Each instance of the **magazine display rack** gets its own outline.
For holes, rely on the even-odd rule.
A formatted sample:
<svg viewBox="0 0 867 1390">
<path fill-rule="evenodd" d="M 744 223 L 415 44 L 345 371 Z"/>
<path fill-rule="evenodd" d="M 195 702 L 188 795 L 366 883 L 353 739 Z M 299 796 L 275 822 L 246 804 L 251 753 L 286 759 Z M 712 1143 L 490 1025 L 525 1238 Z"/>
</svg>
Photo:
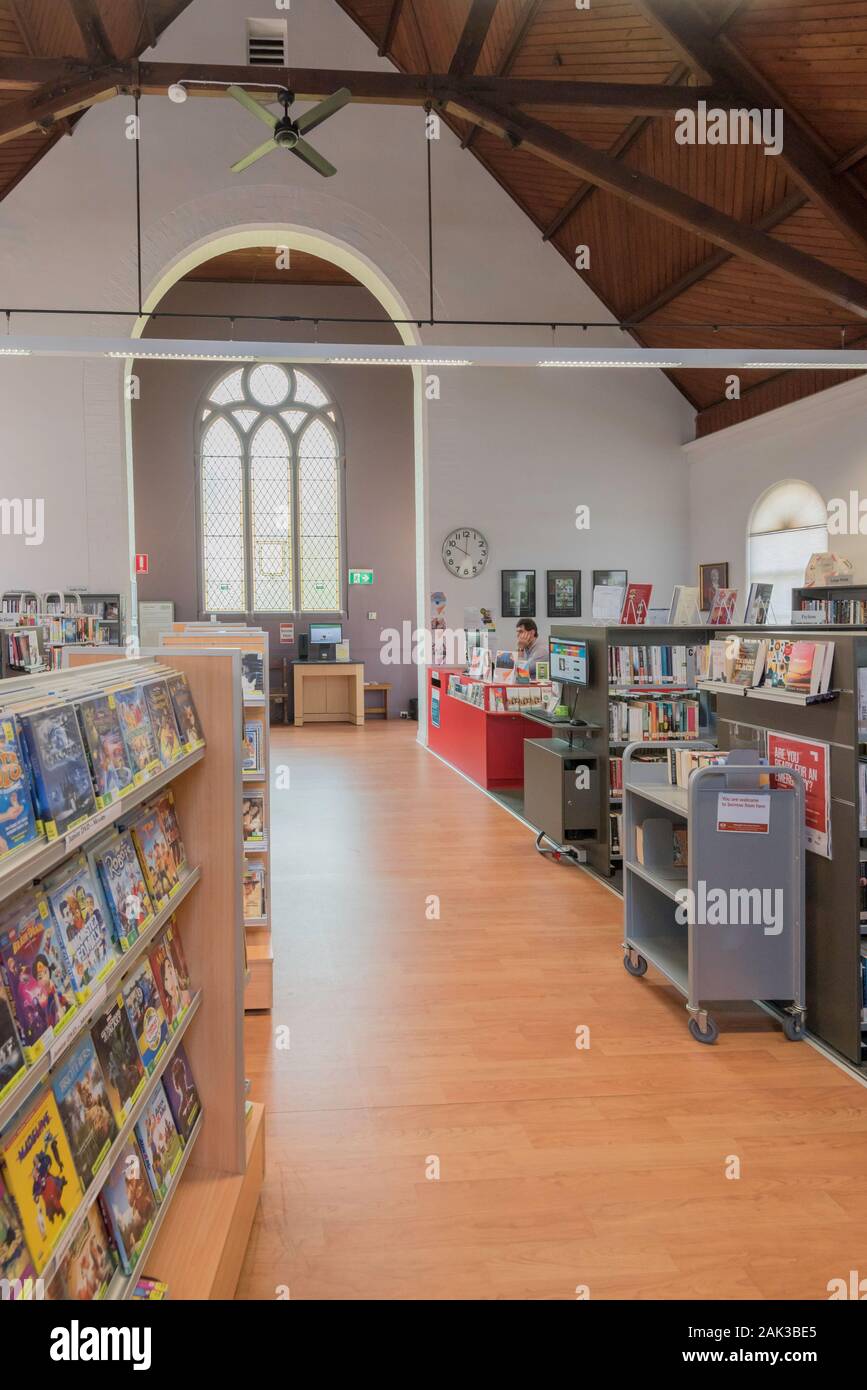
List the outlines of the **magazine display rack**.
<svg viewBox="0 0 867 1390">
<path fill-rule="evenodd" d="M 624 752 L 624 966 L 631 975 L 642 976 L 652 964 L 687 998 L 690 1034 L 701 1043 L 715 1043 L 720 1029 L 705 1007 L 709 1001 L 786 1000 L 783 1024 L 787 1037 L 795 1041 L 803 1035 L 805 1010 L 804 919 L 805 892 L 804 784 L 796 770 L 791 776 L 792 788 L 771 786 L 767 767 L 751 752 L 731 752 L 726 763 L 693 770 L 687 788 L 669 784 L 667 751 L 672 747 L 709 749 L 709 744 L 631 743 Z M 687 860 L 675 853 L 675 833 Z"/>
<path fill-rule="evenodd" d="M 182 1041 L 201 1102 L 201 1113 L 188 1136 L 177 1171 L 162 1200 L 131 1276 L 115 1273 L 106 1296 L 117 1300 L 131 1297 L 137 1279 L 145 1275 L 167 1282 L 173 1299 L 228 1298 L 234 1293 L 264 1173 L 264 1107 L 245 1105 L 243 1034 L 244 946 L 237 927 L 242 892 L 243 856 L 239 830 L 241 737 L 240 660 L 229 651 L 188 652 L 126 661 L 84 647 L 69 658 L 72 669 L 0 683 L 0 708 L 12 710 L 28 701 L 69 701 L 179 670 L 186 676 L 207 742 L 54 842 L 40 841 L 9 856 L 0 867 L 0 902 L 80 848 L 85 851 L 112 821 L 127 819 L 130 810 L 167 785 L 171 787 L 189 866 L 178 887 L 142 937 L 124 954 L 91 1000 L 80 1006 L 52 1048 L 27 1069 L 0 1107 L 0 1129 L 6 1130 L 64 1062 L 92 1025 L 94 1016 L 142 960 L 168 918 L 176 912 L 194 996 L 123 1123 L 82 1201 L 52 1252 L 42 1278 L 49 1277 L 80 1230 L 90 1204 Z"/>
<path fill-rule="evenodd" d="M 271 931 L 270 818 L 269 661 L 269 637 L 263 629 L 238 624 L 220 625 L 209 623 L 178 622 L 161 638 L 161 647 L 175 652 L 180 649 L 213 648 L 233 649 L 258 656 L 261 668 L 261 691 L 251 689 L 251 682 L 245 676 L 242 693 L 244 726 L 258 726 L 258 767 L 240 772 L 241 796 L 250 805 L 255 800 L 260 838 L 244 840 L 245 880 L 248 890 L 257 882 L 264 897 L 264 914 L 245 917 L 243 905 L 238 918 L 245 936 L 248 978 L 244 1004 L 248 1011 L 271 1010 L 273 1001 L 273 955 Z M 250 900 L 245 891 L 245 903 Z"/>
</svg>

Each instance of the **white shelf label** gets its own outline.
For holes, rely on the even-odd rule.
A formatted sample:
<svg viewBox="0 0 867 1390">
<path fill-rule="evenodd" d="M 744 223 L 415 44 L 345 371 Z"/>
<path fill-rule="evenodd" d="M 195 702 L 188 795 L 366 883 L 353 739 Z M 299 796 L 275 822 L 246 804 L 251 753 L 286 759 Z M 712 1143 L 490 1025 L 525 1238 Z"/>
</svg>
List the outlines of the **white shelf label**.
<svg viewBox="0 0 867 1390">
<path fill-rule="evenodd" d="M 105 808 L 66 836 L 66 851 L 72 851 L 85 841 L 117 819 L 120 813 L 122 803 L 116 802 Z"/>
<path fill-rule="evenodd" d="M 770 793 L 749 794 L 721 793 L 718 796 L 717 831 L 728 833 L 748 833 L 769 834 Z"/>
</svg>

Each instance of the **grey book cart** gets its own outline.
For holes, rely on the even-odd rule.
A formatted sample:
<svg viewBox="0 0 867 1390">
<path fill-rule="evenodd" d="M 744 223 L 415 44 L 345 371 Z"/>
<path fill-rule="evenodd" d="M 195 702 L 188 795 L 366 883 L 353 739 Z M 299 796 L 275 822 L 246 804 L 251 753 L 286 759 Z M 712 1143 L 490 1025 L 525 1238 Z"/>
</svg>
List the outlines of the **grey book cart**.
<svg viewBox="0 0 867 1390">
<path fill-rule="evenodd" d="M 690 1032 L 699 1043 L 715 1043 L 720 1032 L 707 1007 L 710 1001 L 772 1000 L 782 1011 L 786 1037 L 797 1041 L 804 1033 L 804 887 L 805 877 L 804 784 L 796 770 L 790 788 L 761 785 L 769 767 L 748 750 L 729 753 L 727 763 L 694 770 L 686 788 L 669 784 L 666 755 L 671 747 L 713 751 L 709 743 L 635 742 L 625 749 L 623 767 L 624 815 L 624 966 L 631 975 L 642 976 L 652 964 L 686 997 Z M 720 796 L 750 798 L 742 817 L 758 814 L 768 830 L 723 830 L 738 803 L 719 800 Z M 687 827 L 687 864 L 676 863 L 674 830 Z"/>
</svg>

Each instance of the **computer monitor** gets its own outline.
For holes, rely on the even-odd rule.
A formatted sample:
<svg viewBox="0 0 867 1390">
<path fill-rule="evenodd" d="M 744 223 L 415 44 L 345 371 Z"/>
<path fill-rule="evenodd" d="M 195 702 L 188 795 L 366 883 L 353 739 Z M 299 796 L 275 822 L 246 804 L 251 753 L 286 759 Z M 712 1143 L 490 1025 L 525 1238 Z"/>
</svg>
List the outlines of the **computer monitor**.
<svg viewBox="0 0 867 1390">
<path fill-rule="evenodd" d="M 311 645 L 334 645 L 343 641 L 342 624 L 311 624 L 309 630 L 309 641 Z"/>
<path fill-rule="evenodd" d="M 550 677 L 554 681 L 585 687 L 589 684 L 588 663 L 588 649 L 586 641 L 552 638 L 549 643 L 550 655 Z"/>
</svg>

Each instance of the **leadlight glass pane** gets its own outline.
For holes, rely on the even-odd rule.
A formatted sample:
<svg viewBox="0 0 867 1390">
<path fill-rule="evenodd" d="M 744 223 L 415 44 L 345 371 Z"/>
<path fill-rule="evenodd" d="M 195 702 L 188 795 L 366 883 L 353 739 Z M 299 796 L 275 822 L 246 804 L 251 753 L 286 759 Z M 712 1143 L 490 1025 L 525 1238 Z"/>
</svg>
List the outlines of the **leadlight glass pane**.
<svg viewBox="0 0 867 1390">
<path fill-rule="evenodd" d="M 256 422 L 259 418 L 259 412 L 251 409 L 233 409 L 232 414 L 245 432 L 249 430 Z"/>
<path fill-rule="evenodd" d="M 291 612 L 293 607 L 292 581 L 290 448 L 287 437 L 275 420 L 268 418 L 257 430 L 251 441 L 252 560 L 254 593 L 253 608 L 255 612 Z"/>
<path fill-rule="evenodd" d="M 251 371 L 249 381 L 250 391 L 255 400 L 265 406 L 276 406 L 286 400 L 289 390 L 289 379 L 285 369 L 275 364 L 260 364 Z"/>
<path fill-rule="evenodd" d="M 286 423 L 293 433 L 297 432 L 309 417 L 309 412 L 302 410 L 290 409 L 281 411 L 281 417 Z"/>
<path fill-rule="evenodd" d="M 296 368 L 295 373 L 296 381 L 295 400 L 319 408 L 327 406 L 330 402 L 320 387 L 310 376 Z"/>
<path fill-rule="evenodd" d="M 208 427 L 202 442 L 201 486 L 203 550 L 203 584 L 205 609 L 216 612 L 244 612 L 246 608 L 242 466 L 240 441 L 235 431 L 224 419 L 218 418 Z"/>
<path fill-rule="evenodd" d="M 244 397 L 242 378 L 243 374 L 241 369 L 237 369 L 222 379 L 209 397 L 210 401 L 216 404 L 225 404 L 235 401 L 242 401 Z"/>
<path fill-rule="evenodd" d="M 300 437 L 299 450 L 300 568 L 300 610 L 308 612 L 335 612 L 340 610 L 339 473 L 337 443 L 332 431 L 320 420 L 313 420 Z M 299 390 L 305 374 L 298 372 Z"/>
</svg>

